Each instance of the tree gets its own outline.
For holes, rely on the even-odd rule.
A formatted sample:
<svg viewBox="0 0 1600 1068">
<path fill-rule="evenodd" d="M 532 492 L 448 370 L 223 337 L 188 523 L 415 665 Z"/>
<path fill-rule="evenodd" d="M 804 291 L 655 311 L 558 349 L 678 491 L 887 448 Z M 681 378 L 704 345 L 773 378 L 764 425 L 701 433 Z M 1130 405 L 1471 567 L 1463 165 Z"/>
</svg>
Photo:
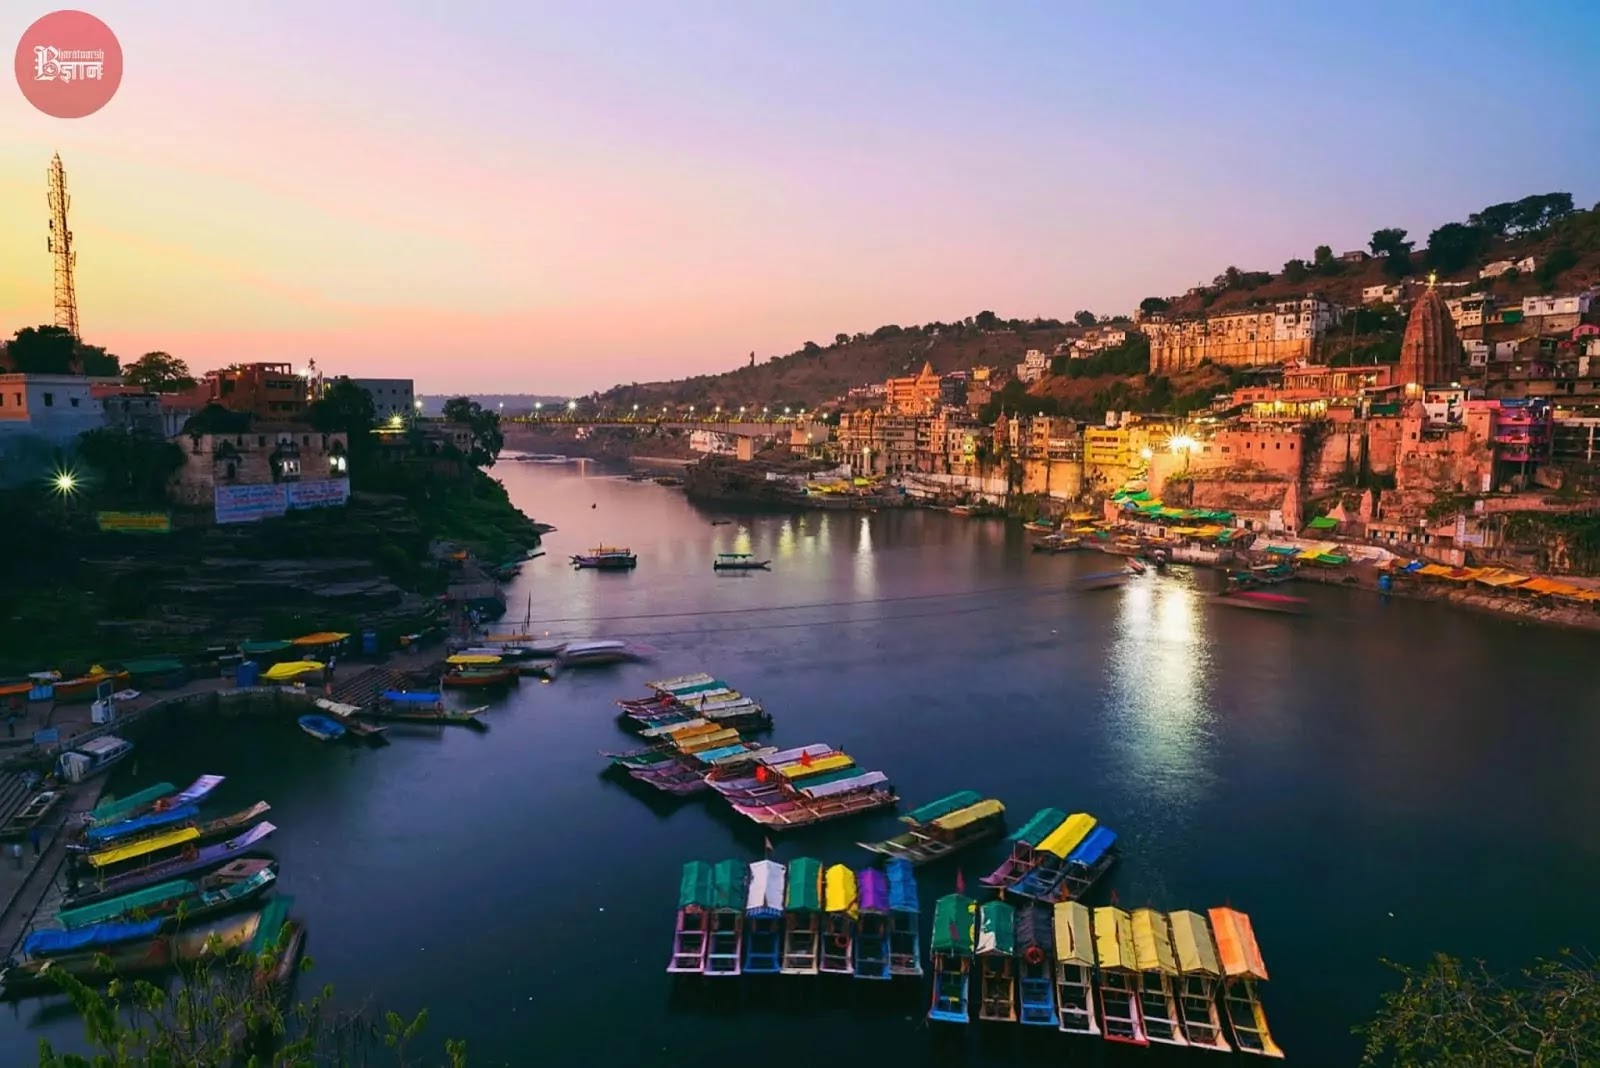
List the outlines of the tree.
<svg viewBox="0 0 1600 1068">
<path fill-rule="evenodd" d="M 120 373 L 120 361 L 118 357 L 107 352 L 105 348 L 80 342 L 75 346 L 74 359 L 78 373 L 88 376 L 103 377 L 117 377 Z"/>
<path fill-rule="evenodd" d="M 153 504 L 163 502 L 168 481 L 184 463 L 183 451 L 178 445 L 156 438 L 115 429 L 101 428 L 88 431 L 79 436 L 73 445 L 80 460 L 95 473 L 94 488 L 107 490 L 111 495 Z"/>
<path fill-rule="evenodd" d="M 493 467 L 504 444 L 498 412 L 485 409 L 477 402 L 465 397 L 455 397 L 445 403 L 443 413 L 445 420 L 469 426 L 472 442 L 468 459 L 476 468 Z"/>
<path fill-rule="evenodd" d="M 1600 974 L 1593 963 L 1565 952 L 1558 960 L 1538 959 L 1512 983 L 1490 973 L 1481 962 L 1466 963 L 1442 954 L 1421 970 L 1385 961 L 1404 978 L 1400 990 L 1384 993 L 1376 1018 L 1356 1030 L 1365 1037 L 1364 1065 L 1416 1068 L 1439 1065 L 1470 1065 L 1474 1068 L 1577 1067 L 1600 1063 Z"/>
<path fill-rule="evenodd" d="M 144 354 L 123 371 L 123 379 L 128 384 L 137 386 L 150 393 L 174 393 L 192 388 L 196 383 L 184 361 L 160 350 Z"/>
<path fill-rule="evenodd" d="M 808 355 L 815 355 L 821 352 L 821 347 L 816 342 L 807 340 L 802 347 L 802 352 Z"/>
<path fill-rule="evenodd" d="M 1139 308 L 1142 313 L 1147 316 L 1159 314 L 1168 310 L 1170 306 L 1169 302 L 1161 297 L 1153 296 L 1146 298 L 1140 302 Z"/>
<path fill-rule="evenodd" d="M 836 346 L 841 347 L 849 344 L 850 340 L 850 335 L 843 333 L 839 333 L 835 335 L 834 344 Z"/>
<path fill-rule="evenodd" d="M 1095 325 L 1098 321 L 1096 315 L 1090 311 L 1086 310 L 1079 310 L 1073 314 L 1073 321 L 1078 325 L 1084 327 L 1090 327 Z"/>
<path fill-rule="evenodd" d="M 1475 263 L 1487 244 L 1487 233 L 1478 227 L 1452 222 L 1439 227 L 1430 233 L 1424 259 L 1427 266 L 1434 270 L 1448 274 L 1458 272 Z"/>
<path fill-rule="evenodd" d="M 375 406 L 370 394 L 348 378 L 341 377 L 334 380 L 324 391 L 321 397 L 307 407 L 306 417 L 313 427 L 324 433 L 345 432 L 354 448 L 358 440 L 367 438 L 375 427 L 377 420 Z"/>
<path fill-rule="evenodd" d="M 69 374 L 73 372 L 77 340 L 64 328 L 51 325 L 42 325 L 37 327 L 26 327 L 16 331 L 6 350 L 12 365 L 17 372 L 33 374 Z"/>
<path fill-rule="evenodd" d="M 972 320 L 972 324 L 982 331 L 988 331 L 996 329 L 999 320 L 993 311 L 984 310 L 977 314 Z"/>
<path fill-rule="evenodd" d="M 1482 230 L 1489 235 L 1496 237 L 1504 236 L 1513 224 L 1516 214 L 1515 206 L 1509 202 L 1488 206 L 1480 212 L 1470 215 L 1468 220 L 1469 224 Z"/>
<path fill-rule="evenodd" d="M 1282 276 L 1285 281 L 1292 283 L 1297 283 L 1305 280 L 1310 274 L 1309 268 L 1304 260 L 1296 258 L 1285 262 L 1282 272 Z"/>
<path fill-rule="evenodd" d="M 1405 240 L 1407 231 L 1400 228 L 1387 228 L 1374 231 L 1369 246 L 1373 255 L 1383 257 L 1383 271 L 1391 277 L 1404 277 L 1412 272 L 1411 256 L 1414 242 Z"/>
<path fill-rule="evenodd" d="M 1327 245 L 1319 245 L 1314 250 L 1312 268 L 1317 274 L 1326 276 L 1338 274 L 1342 269 L 1342 264 L 1334 255 L 1331 247 Z"/>
<path fill-rule="evenodd" d="M 1556 285 L 1559 275 L 1577 265 L 1580 257 L 1572 247 L 1563 245 L 1552 250 L 1542 263 L 1538 265 L 1535 276 L 1543 290 L 1548 291 Z"/>
</svg>

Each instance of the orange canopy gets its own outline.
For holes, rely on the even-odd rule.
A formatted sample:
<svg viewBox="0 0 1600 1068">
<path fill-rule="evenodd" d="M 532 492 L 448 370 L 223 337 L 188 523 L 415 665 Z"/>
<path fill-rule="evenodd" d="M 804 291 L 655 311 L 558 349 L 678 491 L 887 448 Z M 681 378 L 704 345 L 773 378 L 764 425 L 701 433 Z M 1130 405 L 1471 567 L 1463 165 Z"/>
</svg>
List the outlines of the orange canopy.
<svg viewBox="0 0 1600 1068">
<path fill-rule="evenodd" d="M 1209 915 L 1224 972 L 1229 977 L 1246 976 L 1262 980 L 1268 977 L 1253 931 L 1251 921 L 1246 914 L 1227 907 L 1209 909 Z"/>
</svg>

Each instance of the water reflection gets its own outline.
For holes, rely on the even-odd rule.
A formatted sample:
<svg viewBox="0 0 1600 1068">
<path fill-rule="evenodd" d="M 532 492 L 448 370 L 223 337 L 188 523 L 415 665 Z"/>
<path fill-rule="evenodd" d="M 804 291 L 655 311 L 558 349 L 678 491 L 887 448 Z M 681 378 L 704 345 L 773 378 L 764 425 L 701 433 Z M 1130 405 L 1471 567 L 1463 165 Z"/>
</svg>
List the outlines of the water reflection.
<svg viewBox="0 0 1600 1068">
<path fill-rule="evenodd" d="M 857 526 L 858 535 L 854 558 L 854 593 L 862 597 L 876 597 L 878 588 L 876 577 L 876 564 L 874 552 L 872 523 L 868 515 L 862 514 Z"/>
</svg>

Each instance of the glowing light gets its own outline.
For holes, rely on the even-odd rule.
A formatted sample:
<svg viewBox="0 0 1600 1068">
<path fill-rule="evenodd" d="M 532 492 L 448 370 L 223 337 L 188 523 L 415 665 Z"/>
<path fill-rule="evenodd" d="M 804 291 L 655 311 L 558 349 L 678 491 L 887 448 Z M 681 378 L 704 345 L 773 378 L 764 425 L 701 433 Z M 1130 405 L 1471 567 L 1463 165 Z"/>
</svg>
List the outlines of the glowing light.
<svg viewBox="0 0 1600 1068">
<path fill-rule="evenodd" d="M 1154 454 L 1152 449 L 1148 447 L 1145 447 L 1140 450 L 1140 456 L 1143 460 L 1148 461 L 1152 459 Z"/>
<path fill-rule="evenodd" d="M 1194 438 L 1188 435 L 1177 435 L 1171 439 L 1170 444 L 1171 451 L 1175 453 L 1185 451 L 1191 451 L 1197 447 L 1198 443 Z"/>
<path fill-rule="evenodd" d="M 403 424 L 403 418 L 399 413 L 391 414 L 389 421 L 389 426 L 393 428 L 400 428 Z"/>
<path fill-rule="evenodd" d="M 59 470 L 54 476 L 52 482 L 54 490 L 58 495 L 65 496 L 73 494 L 78 486 L 78 479 L 71 470 Z"/>
<path fill-rule="evenodd" d="M 567 403 L 567 410 L 570 412 L 575 411 L 577 404 L 576 400 L 569 400 Z"/>
<path fill-rule="evenodd" d="M 420 413 L 423 407 L 423 403 L 420 399 L 415 401 L 414 402 L 414 407 L 416 411 Z"/>
<path fill-rule="evenodd" d="M 632 410 L 636 413 L 640 410 L 640 406 L 637 402 L 632 406 Z"/>
<path fill-rule="evenodd" d="M 542 410 L 542 402 L 535 402 L 534 407 L 535 410 L 538 411 Z"/>
</svg>

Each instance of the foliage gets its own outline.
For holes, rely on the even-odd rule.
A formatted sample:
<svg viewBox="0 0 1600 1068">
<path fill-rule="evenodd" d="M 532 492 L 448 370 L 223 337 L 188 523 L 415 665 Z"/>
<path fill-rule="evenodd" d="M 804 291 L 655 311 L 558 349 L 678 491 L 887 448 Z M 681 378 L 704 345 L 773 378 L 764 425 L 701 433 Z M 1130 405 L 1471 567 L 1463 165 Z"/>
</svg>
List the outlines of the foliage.
<svg viewBox="0 0 1600 1068">
<path fill-rule="evenodd" d="M 105 377 L 114 377 L 120 374 L 120 358 L 108 353 L 103 347 L 80 343 L 75 346 L 74 355 L 79 373 L 86 376 Z"/>
<path fill-rule="evenodd" d="M 455 397 L 446 402 L 443 410 L 444 418 L 448 421 L 463 424 L 471 428 L 472 444 L 468 459 L 477 468 L 493 467 L 504 444 L 498 412 L 484 408 L 475 401 L 465 397 Z"/>
<path fill-rule="evenodd" d="M 1549 291 L 1556 285 L 1559 275 L 1577 265 L 1580 257 L 1572 247 L 1563 245 L 1553 249 L 1542 263 L 1537 266 L 1536 277 L 1543 290 Z"/>
<path fill-rule="evenodd" d="M 1121 345 L 1104 349 L 1085 358 L 1068 361 L 1066 376 L 1073 378 L 1094 377 L 1113 374 L 1120 375 L 1143 373 L 1148 371 L 1150 364 L 1149 341 L 1143 333 L 1130 332 L 1126 341 Z"/>
<path fill-rule="evenodd" d="M 1489 972 L 1481 961 L 1469 964 L 1442 954 L 1420 969 L 1385 961 L 1403 977 L 1400 990 L 1387 992 L 1374 1019 L 1356 1029 L 1365 1038 L 1364 1065 L 1416 1068 L 1459 1065 L 1474 1068 L 1551 1068 L 1600 1064 L 1600 976 L 1593 963 L 1564 952 L 1558 959 L 1538 959 L 1512 983 Z"/>
<path fill-rule="evenodd" d="M 76 454 L 98 476 L 89 487 L 97 496 L 103 492 L 112 497 L 156 505 L 164 502 L 166 484 L 185 462 L 181 446 L 151 436 L 114 429 L 101 428 L 85 432 L 76 441 Z"/>
<path fill-rule="evenodd" d="M 364 483 L 373 473 L 377 443 L 373 436 L 376 420 L 376 410 L 370 394 L 347 377 L 342 377 L 333 381 L 324 391 L 321 397 L 308 406 L 306 418 L 318 430 L 325 433 L 342 432 L 347 435 L 351 475 L 353 483 Z"/>
<path fill-rule="evenodd" d="M 1001 413 L 1013 416 L 1022 415 L 1060 415 L 1061 405 L 1055 398 L 1035 395 L 1028 392 L 1027 386 L 1019 380 L 1012 379 L 991 396 L 990 400 L 979 410 L 978 420 L 986 425 L 994 423 Z"/>
<path fill-rule="evenodd" d="M 1368 246 L 1372 254 L 1383 259 L 1383 271 L 1392 277 L 1404 277 L 1412 272 L 1411 255 L 1415 243 L 1406 240 L 1407 230 L 1400 228 L 1384 228 L 1374 232 Z"/>
<path fill-rule="evenodd" d="M 1458 272 L 1475 263 L 1487 245 L 1488 233 L 1479 227 L 1452 222 L 1443 225 L 1430 233 L 1424 260 L 1428 267 L 1447 274 Z"/>
<path fill-rule="evenodd" d="M 174 393 L 192 388 L 196 384 L 185 361 L 162 351 L 152 351 L 141 356 L 125 369 L 122 376 L 125 382 L 151 393 Z"/>
<path fill-rule="evenodd" d="M 1093 312 L 1086 310 L 1079 310 L 1073 314 L 1073 320 L 1077 325 L 1085 327 L 1094 326 L 1098 321 L 1096 316 Z"/>
<path fill-rule="evenodd" d="M 1505 513 L 1500 520 L 1502 538 L 1506 541 L 1539 547 L 1542 557 L 1541 566 L 1549 567 L 1553 549 L 1559 546 L 1571 572 L 1592 573 L 1600 566 L 1600 515 L 1579 512 L 1555 513 L 1530 511 Z"/>
<path fill-rule="evenodd" d="M 1575 212 L 1571 193 L 1551 193 L 1525 197 L 1518 201 L 1495 204 L 1469 216 L 1469 224 L 1495 236 L 1542 231 Z"/>
<path fill-rule="evenodd" d="M 73 372 L 76 342 L 71 333 L 64 328 L 51 325 L 42 325 L 37 327 L 26 327 L 16 331 L 6 350 L 12 364 L 18 372 L 33 374 L 68 374 Z"/>
<path fill-rule="evenodd" d="M 1162 313 L 1168 310 L 1170 306 L 1169 302 L 1163 298 L 1151 295 L 1140 302 L 1139 308 L 1142 313 L 1148 316 Z"/>
<path fill-rule="evenodd" d="M 1306 279 L 1310 274 L 1310 269 L 1304 260 L 1296 258 L 1285 262 L 1282 272 L 1283 279 L 1288 282 L 1297 283 Z"/>
<path fill-rule="evenodd" d="M 250 428 L 253 418 L 251 413 L 234 411 L 214 402 L 208 404 L 186 420 L 181 432 L 186 435 L 211 434 L 235 434 L 247 432 Z"/>
<path fill-rule="evenodd" d="M 1331 247 L 1326 244 L 1315 247 L 1312 265 L 1315 272 L 1320 275 L 1329 276 L 1338 274 L 1343 269 L 1343 265 L 1334 255 Z"/>
</svg>

